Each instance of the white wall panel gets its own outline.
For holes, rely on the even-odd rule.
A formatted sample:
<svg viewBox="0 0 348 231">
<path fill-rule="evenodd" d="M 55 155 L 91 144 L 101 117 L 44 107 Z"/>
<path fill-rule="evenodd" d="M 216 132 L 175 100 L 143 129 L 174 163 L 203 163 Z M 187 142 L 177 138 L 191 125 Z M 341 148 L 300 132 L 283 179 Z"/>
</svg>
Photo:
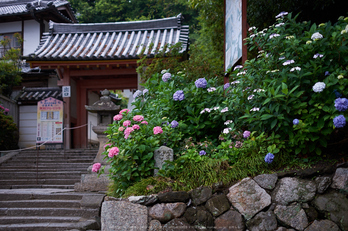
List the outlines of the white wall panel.
<svg viewBox="0 0 348 231">
<path fill-rule="evenodd" d="M 36 145 L 36 137 L 37 117 L 37 106 L 35 105 L 32 105 L 28 106 L 20 106 L 19 109 L 19 146 L 20 148 L 24 148 L 31 147 Z"/>
<path fill-rule="evenodd" d="M 21 21 L 16 21 L 18 22 L 12 22 L 0 23 L 0 33 L 9 33 L 20 32 L 22 31 L 21 27 L 22 23 Z"/>
<path fill-rule="evenodd" d="M 38 46 L 40 41 L 40 24 L 34 20 L 26 20 L 28 21 L 24 21 L 24 37 L 23 35 L 24 40 L 24 44 L 23 55 L 25 56 L 29 54 L 34 52 Z"/>
</svg>

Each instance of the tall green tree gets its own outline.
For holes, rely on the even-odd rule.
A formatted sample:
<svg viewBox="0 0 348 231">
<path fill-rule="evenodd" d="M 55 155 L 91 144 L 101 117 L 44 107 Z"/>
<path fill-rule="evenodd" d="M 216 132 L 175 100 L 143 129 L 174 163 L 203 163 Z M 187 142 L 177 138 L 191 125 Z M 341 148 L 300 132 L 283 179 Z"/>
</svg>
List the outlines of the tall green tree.
<svg viewBox="0 0 348 231">
<path fill-rule="evenodd" d="M 0 46 L 3 51 L 3 55 L 0 59 L 0 94 L 9 97 L 11 96 L 13 86 L 15 86 L 19 84 L 21 80 L 20 67 L 20 49 L 11 47 L 11 41 L 9 37 L 4 36 L 4 37 L 0 42 Z M 15 34 L 14 36 L 18 41 L 22 41 L 20 34 Z"/>
</svg>

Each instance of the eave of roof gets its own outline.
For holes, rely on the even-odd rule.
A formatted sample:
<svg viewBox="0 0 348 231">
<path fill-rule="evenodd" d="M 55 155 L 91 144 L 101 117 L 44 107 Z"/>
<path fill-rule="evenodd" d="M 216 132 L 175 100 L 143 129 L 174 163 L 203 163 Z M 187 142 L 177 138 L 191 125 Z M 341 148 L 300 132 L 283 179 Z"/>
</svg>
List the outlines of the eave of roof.
<svg viewBox="0 0 348 231">
<path fill-rule="evenodd" d="M 72 9 L 69 2 L 64 0 L 49 1 L 45 1 L 14 0 L 10 0 L 5 2 L 3 1 L 0 2 L 0 21 L 9 21 L 15 17 L 28 17 L 28 16 L 32 17 L 32 13 L 36 14 L 36 15 L 45 13 L 54 14 L 55 17 L 51 17 L 57 19 L 56 21 L 69 23 L 78 21 L 72 11 Z M 72 19 L 68 18 L 57 9 L 59 7 L 65 7 L 69 13 L 70 12 L 73 17 Z"/>
<path fill-rule="evenodd" d="M 181 46 L 178 53 L 187 52 L 188 44 L 189 26 L 181 25 L 182 19 L 181 14 L 176 17 L 161 19 L 142 21 L 127 22 L 105 23 L 74 24 L 58 23 L 50 23 L 50 29 L 49 33 L 45 33 L 35 53 L 23 58 L 29 61 L 55 61 L 64 60 L 69 61 L 80 60 L 113 60 L 138 59 L 143 53 L 149 57 L 153 57 L 160 52 L 169 53 L 169 47 L 180 42 Z"/>
</svg>

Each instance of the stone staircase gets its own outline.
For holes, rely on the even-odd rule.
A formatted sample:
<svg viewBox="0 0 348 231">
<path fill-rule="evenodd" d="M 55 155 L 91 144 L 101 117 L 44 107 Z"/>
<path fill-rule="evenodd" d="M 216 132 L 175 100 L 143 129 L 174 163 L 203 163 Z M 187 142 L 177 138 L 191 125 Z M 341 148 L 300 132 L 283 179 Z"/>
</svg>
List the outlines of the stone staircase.
<svg viewBox="0 0 348 231">
<path fill-rule="evenodd" d="M 73 189 L 75 183 L 80 181 L 82 174 L 87 174 L 87 169 L 92 163 L 98 151 L 93 149 L 79 149 L 73 150 L 30 150 L 22 151 L 10 159 L 0 165 L 0 189 L 34 188 L 50 188 Z"/>
<path fill-rule="evenodd" d="M 19 230 L 23 231 L 40 230 L 100 230 L 100 209 L 104 196 L 104 192 L 74 192 L 74 184 L 81 181 L 81 174 L 86 174 L 88 169 L 96 155 L 97 150 L 70 150 L 66 151 L 50 150 L 31 150 L 21 152 L 11 158 L 0 164 L 0 231 L 5 230 Z"/>
</svg>

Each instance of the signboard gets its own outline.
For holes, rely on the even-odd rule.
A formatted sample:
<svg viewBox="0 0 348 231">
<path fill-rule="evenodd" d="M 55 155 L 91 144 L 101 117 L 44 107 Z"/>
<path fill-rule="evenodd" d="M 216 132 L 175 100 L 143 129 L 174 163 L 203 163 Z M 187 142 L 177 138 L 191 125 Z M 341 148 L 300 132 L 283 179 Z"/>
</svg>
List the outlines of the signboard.
<svg viewBox="0 0 348 231">
<path fill-rule="evenodd" d="M 71 97 L 71 87 L 69 86 L 63 86 L 62 89 L 62 93 L 63 97 Z"/>
<path fill-rule="evenodd" d="M 63 137 L 62 133 L 63 125 L 63 102 L 54 98 L 50 97 L 49 98 L 39 101 L 37 105 L 37 136 L 36 143 L 42 143 L 46 142 L 49 143 L 63 143 Z"/>
<path fill-rule="evenodd" d="M 242 56 L 242 0 L 226 0 L 225 25 L 225 71 L 234 65 Z"/>
</svg>

